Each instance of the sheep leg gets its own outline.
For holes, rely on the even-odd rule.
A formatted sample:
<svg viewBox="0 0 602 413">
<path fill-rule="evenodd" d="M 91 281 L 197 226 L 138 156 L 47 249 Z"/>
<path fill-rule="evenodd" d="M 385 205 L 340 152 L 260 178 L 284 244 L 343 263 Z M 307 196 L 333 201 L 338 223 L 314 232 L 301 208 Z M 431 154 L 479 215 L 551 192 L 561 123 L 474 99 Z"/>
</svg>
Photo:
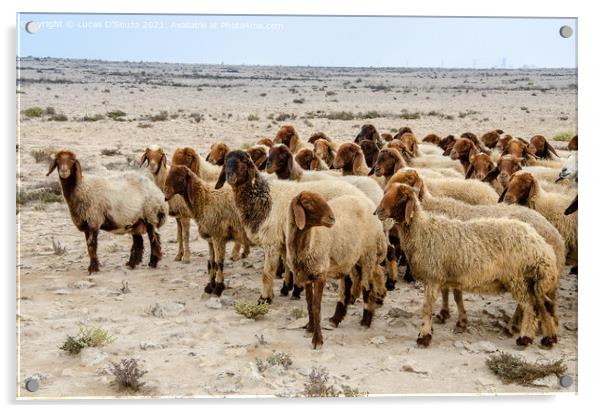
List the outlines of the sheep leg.
<svg viewBox="0 0 602 413">
<path fill-rule="evenodd" d="M 292 285 L 292 290 L 291 299 L 294 300 L 300 300 L 300 296 L 304 289 L 302 285 L 300 287 L 296 282 L 295 284 L 295 279 L 294 274 L 286 262 L 284 263 L 285 267 L 285 279 L 289 279 L 288 283 L 288 287 L 290 291 Z"/>
<path fill-rule="evenodd" d="M 273 294 L 273 277 L 275 273 L 278 266 L 279 260 L 282 255 L 279 250 L 267 246 L 264 250 L 264 267 L 262 277 L 262 285 L 263 283 L 262 293 L 259 299 L 259 303 L 265 302 L 270 303 L 272 302 Z"/>
<path fill-rule="evenodd" d="M 138 234 L 132 234 L 133 242 L 131 249 L 130 257 L 126 265 L 133 269 L 142 261 L 143 254 L 144 248 L 143 239 L 142 235 Z"/>
<path fill-rule="evenodd" d="M 468 323 L 466 311 L 464 307 L 462 291 L 457 289 L 453 289 L 454 300 L 458 311 L 458 320 L 454 329 L 454 333 L 461 333 L 465 331 L 467 327 L 467 323 Z"/>
<path fill-rule="evenodd" d="M 373 291 L 375 298 L 375 304 L 380 307 L 384 304 L 384 299 L 386 296 L 385 279 L 383 270 L 381 266 L 377 265 L 374 270 L 372 278 L 373 286 Z"/>
<path fill-rule="evenodd" d="M 541 343 L 544 347 L 551 348 L 557 341 L 557 326 L 555 318 L 555 307 L 554 302 L 546 302 L 545 298 L 545 294 L 542 289 L 537 286 L 535 288 L 535 298 L 536 308 L 541 320 L 542 333 L 544 337 L 541 339 Z"/>
<path fill-rule="evenodd" d="M 306 331 L 313 332 L 314 328 L 314 318 L 312 310 L 313 300 L 313 284 L 310 280 L 305 283 L 306 297 L 307 308 L 308 314 L 308 318 L 309 318 L 308 322 L 305 326 Z"/>
<path fill-rule="evenodd" d="M 320 348 L 323 344 L 323 339 L 321 331 L 321 306 L 323 291 L 325 283 L 325 275 L 318 275 L 316 280 L 314 282 L 314 290 L 312 296 L 313 329 L 313 333 L 312 344 L 314 349 Z"/>
<path fill-rule="evenodd" d="M 182 263 L 190 263 L 190 247 L 189 243 L 190 233 L 190 218 L 180 218 L 182 226 L 182 244 L 183 248 Z"/>
<path fill-rule="evenodd" d="M 346 314 L 348 305 L 351 300 L 351 293 L 352 281 L 351 276 L 347 275 L 339 280 L 338 300 L 337 302 L 334 315 L 329 319 L 330 323 L 334 326 L 337 327 L 344 318 Z"/>
<path fill-rule="evenodd" d="M 182 235 L 182 226 L 180 218 L 176 217 L 177 229 L 177 235 L 178 251 L 175 257 L 174 261 L 181 261 L 182 259 L 183 254 Z"/>
<path fill-rule="evenodd" d="M 440 324 L 444 324 L 450 317 L 449 304 L 449 288 L 441 288 L 442 303 L 442 307 L 439 313 L 435 317 L 435 321 Z"/>
<path fill-rule="evenodd" d="M 369 287 L 370 288 L 362 288 L 362 296 L 364 304 L 364 307 L 361 322 L 360 320 L 360 325 L 370 328 L 373 317 L 374 311 L 374 301 L 373 288 Z"/>
<path fill-rule="evenodd" d="M 511 319 L 508 321 L 504 332 L 508 337 L 512 337 L 514 334 L 519 332 L 519 327 L 522 322 L 522 309 L 520 305 L 517 305 L 514 313 Z"/>
<path fill-rule="evenodd" d="M 160 240 L 160 234 L 154 230 L 154 226 L 150 224 L 146 224 L 146 227 L 151 248 L 151 254 L 149 264 L 150 268 L 156 268 L 158 263 L 162 256 Z"/>
<path fill-rule="evenodd" d="M 516 344 L 520 346 L 526 346 L 532 343 L 535 333 L 537 326 L 537 318 L 535 312 L 534 306 L 530 299 L 528 299 L 524 302 L 520 303 L 522 310 L 522 319 L 520 331 L 520 336 L 516 339 Z"/>
<path fill-rule="evenodd" d="M 437 298 L 436 294 L 440 289 L 439 285 L 426 284 L 425 286 L 423 307 L 422 312 L 422 326 L 417 339 L 417 344 L 426 347 L 428 347 L 431 341 L 433 332 L 432 325 L 432 316 L 433 308 Z"/>
<path fill-rule="evenodd" d="M 240 258 L 240 252 L 241 244 L 238 242 L 234 242 L 230 258 L 233 261 L 238 261 Z"/>
<path fill-rule="evenodd" d="M 409 261 L 406 257 L 406 269 L 404 275 L 403 280 L 408 283 L 412 283 L 416 281 L 416 280 L 412 274 L 411 271 L 411 267 Z"/>
<path fill-rule="evenodd" d="M 359 297 L 361 293 L 361 277 L 362 269 L 360 265 L 356 265 L 352 271 L 352 284 L 350 300 L 350 304 L 355 303 Z"/>
<path fill-rule="evenodd" d="M 387 275 L 386 288 L 390 291 L 394 290 L 398 277 L 398 256 L 397 258 L 395 247 L 391 245 L 387 245 L 387 252 L 386 261 Z"/>
<path fill-rule="evenodd" d="M 208 245 L 208 252 L 207 269 L 209 281 L 205 287 L 204 291 L 208 294 L 212 294 L 215 288 L 215 270 L 216 266 L 215 261 L 214 245 L 213 244 L 212 239 L 207 239 Z"/>
<path fill-rule="evenodd" d="M 99 268 L 100 264 L 97 255 L 97 242 L 98 230 L 86 230 L 85 233 L 87 248 L 90 260 L 90 263 L 88 269 L 88 273 L 91 274 L 94 272 L 99 272 Z"/>
<path fill-rule="evenodd" d="M 243 259 L 248 257 L 250 253 L 250 244 L 247 242 L 245 242 L 244 245 L 243 252 L 241 256 Z"/>
<path fill-rule="evenodd" d="M 219 297 L 222 293 L 225 288 L 224 281 L 223 272 L 226 244 L 223 239 L 213 239 L 214 250 L 216 255 L 215 272 L 215 286 L 212 292 Z"/>
</svg>

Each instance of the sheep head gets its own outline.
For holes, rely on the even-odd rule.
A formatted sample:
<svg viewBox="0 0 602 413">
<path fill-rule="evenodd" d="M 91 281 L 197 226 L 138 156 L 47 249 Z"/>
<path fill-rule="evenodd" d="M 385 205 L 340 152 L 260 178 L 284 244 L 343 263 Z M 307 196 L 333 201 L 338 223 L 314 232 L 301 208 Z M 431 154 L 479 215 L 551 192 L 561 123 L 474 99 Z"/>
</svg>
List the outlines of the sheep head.
<svg viewBox="0 0 602 413">
<path fill-rule="evenodd" d="M 478 150 L 475 144 L 470 139 L 466 138 L 461 138 L 455 142 L 449 154 L 452 160 L 461 160 L 463 159 L 468 160 L 471 155 L 478 153 Z"/>
<path fill-rule="evenodd" d="M 59 176 L 62 180 L 66 180 L 73 177 L 78 183 L 82 176 L 81 166 L 74 153 L 66 150 L 63 150 L 56 153 L 53 160 L 49 166 L 49 170 L 46 176 L 49 176 L 54 170 L 58 168 L 58 172 Z"/>
<path fill-rule="evenodd" d="M 378 155 L 379 149 L 375 142 L 370 140 L 362 140 L 359 144 L 362 150 L 364 157 L 366 163 L 368 167 L 372 167 Z"/>
<path fill-rule="evenodd" d="M 491 182 L 497 178 L 504 188 L 506 187 L 511 176 L 516 172 L 522 169 L 521 163 L 522 165 L 523 158 L 517 158 L 512 155 L 504 155 L 500 157 L 500 158 L 496 167 L 489 172 L 483 179 L 484 182 Z"/>
<path fill-rule="evenodd" d="M 288 179 L 293 169 L 293 156 L 289 148 L 283 144 L 276 144 L 270 148 L 266 166 L 266 173 L 276 173 L 280 179 Z"/>
<path fill-rule="evenodd" d="M 311 144 L 315 144 L 316 141 L 320 139 L 323 139 L 329 142 L 332 142 L 331 138 L 326 135 L 326 134 L 322 132 L 319 132 L 312 134 L 308 141 Z"/>
<path fill-rule="evenodd" d="M 276 137 L 274 140 L 274 144 L 279 144 L 277 143 L 283 144 L 293 151 L 295 150 L 299 142 L 299 138 L 296 131 L 293 126 L 289 125 L 285 125 L 280 128 L 276 135 Z"/>
<path fill-rule="evenodd" d="M 234 188 L 245 184 L 252 183 L 257 175 L 257 168 L 247 153 L 241 150 L 230 151 L 226 157 L 222 169 L 215 186 L 215 189 L 220 189 L 224 185 L 226 181 Z"/>
<path fill-rule="evenodd" d="M 182 165 L 186 166 L 192 170 L 195 174 L 200 175 L 200 164 L 201 160 L 199 155 L 193 148 L 189 147 L 185 147 L 183 148 L 178 148 L 174 153 L 172 160 L 172 167 L 176 165 Z"/>
<path fill-rule="evenodd" d="M 318 158 L 317 157 L 312 150 L 308 149 L 303 149 L 299 151 L 295 157 L 295 161 L 305 170 L 309 170 L 316 169 L 317 162 Z"/>
<path fill-rule="evenodd" d="M 416 170 L 411 168 L 406 168 L 398 171 L 393 175 L 387 185 L 387 188 L 395 183 L 408 185 L 413 188 L 418 195 L 418 199 L 422 200 L 424 193 L 424 183 L 422 179 Z"/>
<path fill-rule="evenodd" d="M 176 195 L 188 196 L 191 200 L 192 190 L 192 179 L 195 173 L 187 167 L 182 165 L 177 165 L 172 167 L 166 179 L 164 193 L 165 191 L 165 200 L 168 201 L 172 199 Z"/>
<path fill-rule="evenodd" d="M 487 147 L 491 149 L 495 148 L 500 138 L 500 136 L 503 132 L 504 131 L 498 129 L 498 130 L 491 131 L 484 134 L 481 138 L 481 142 Z"/>
<path fill-rule="evenodd" d="M 456 141 L 456 138 L 452 135 L 448 135 L 447 137 L 442 139 L 439 143 L 438 145 L 440 148 L 444 150 L 443 155 L 448 157 Z"/>
<path fill-rule="evenodd" d="M 359 169 L 362 164 L 364 160 L 363 155 L 361 148 L 358 144 L 352 143 L 345 143 L 340 146 L 338 151 L 334 159 L 332 167 L 335 169 L 341 169 L 345 172 L 353 174 Z"/>
<path fill-rule="evenodd" d="M 265 147 L 259 146 L 254 146 L 247 149 L 247 152 L 258 169 L 259 170 L 265 170 L 266 166 L 267 158 L 267 151 Z"/>
<path fill-rule="evenodd" d="M 508 154 L 513 155 L 517 158 L 522 158 L 524 163 L 528 157 L 537 158 L 534 152 L 528 147 L 529 143 L 521 139 L 510 139 L 502 153 L 503 156 Z"/>
<path fill-rule="evenodd" d="M 414 212 L 419 202 L 416 198 L 415 190 L 411 187 L 405 184 L 394 183 L 393 185 L 388 186 L 381 201 L 374 213 L 382 221 L 392 217 L 396 222 L 409 226 L 413 218 Z"/>
<path fill-rule="evenodd" d="M 336 220 L 333 211 L 324 198 L 318 193 L 306 191 L 302 191 L 291 200 L 290 207 L 295 225 L 300 230 L 317 226 L 324 226 L 330 228 L 335 224 Z"/>
<path fill-rule="evenodd" d="M 269 147 L 273 146 L 274 143 L 272 139 L 265 137 L 260 139 L 255 143 L 262 145 L 264 145 Z"/>
<path fill-rule="evenodd" d="M 377 129 L 371 124 L 363 124 L 359 132 L 354 141 L 354 143 L 358 144 L 363 140 L 370 140 L 377 143 L 380 139 Z"/>
<path fill-rule="evenodd" d="M 156 175 L 160 172 L 161 168 L 166 168 L 167 164 L 167 156 L 164 151 L 162 147 L 152 146 L 146 148 L 144 153 L 141 158 L 140 163 L 140 167 L 142 167 L 146 161 L 148 167 L 151 172 Z"/>
<path fill-rule="evenodd" d="M 399 140 L 404 151 L 409 154 L 413 157 L 416 155 L 417 149 L 417 142 L 416 138 L 414 134 L 410 132 L 406 132 L 400 136 Z"/>
<path fill-rule="evenodd" d="M 393 140 L 393 136 L 389 133 L 383 133 L 382 132 L 381 137 L 385 142 L 389 142 Z"/>
<path fill-rule="evenodd" d="M 441 139 L 438 135 L 434 134 L 429 134 L 423 138 L 422 142 L 425 143 L 430 143 L 435 145 L 439 145 L 440 141 L 441 143 Z"/>
<path fill-rule="evenodd" d="M 522 171 L 520 171 L 513 174 L 510 179 L 507 186 L 501 194 L 498 202 L 504 202 L 510 204 L 517 204 L 534 208 L 534 199 L 537 195 L 539 191 L 539 185 L 536 179 L 529 173 Z"/>
<path fill-rule="evenodd" d="M 555 150 L 553 146 L 549 144 L 545 137 L 541 135 L 536 135 L 532 137 L 528 146 L 528 151 L 534 154 L 538 157 L 548 159 L 552 159 L 551 153 L 558 157 L 559 157 Z"/>
<path fill-rule="evenodd" d="M 396 173 L 400 169 L 406 166 L 405 162 L 397 150 L 392 148 L 385 148 L 380 151 L 372 169 L 369 173 L 369 175 L 374 174 L 379 177 L 385 175 L 383 176 L 389 177 Z"/>
<path fill-rule="evenodd" d="M 210 151 L 206 158 L 206 162 L 207 161 L 214 165 L 222 166 L 224 161 L 225 157 L 230 150 L 226 144 L 222 143 L 215 143 L 211 145 Z"/>
<path fill-rule="evenodd" d="M 490 155 L 483 153 L 479 153 L 471 155 L 469 160 L 470 164 L 466 172 L 465 178 L 468 179 L 473 176 L 477 179 L 482 180 L 493 170 L 497 167 L 491 159 Z"/>
<path fill-rule="evenodd" d="M 319 139 L 314 142 L 314 152 L 318 157 L 326 162 L 332 161 L 336 155 L 336 153 L 332 146 L 331 142 L 324 139 Z"/>
<path fill-rule="evenodd" d="M 413 132 L 411 128 L 406 126 L 402 127 L 400 127 L 398 131 L 394 137 L 392 138 L 395 139 L 400 139 L 400 137 L 407 133 L 413 134 Z"/>
</svg>

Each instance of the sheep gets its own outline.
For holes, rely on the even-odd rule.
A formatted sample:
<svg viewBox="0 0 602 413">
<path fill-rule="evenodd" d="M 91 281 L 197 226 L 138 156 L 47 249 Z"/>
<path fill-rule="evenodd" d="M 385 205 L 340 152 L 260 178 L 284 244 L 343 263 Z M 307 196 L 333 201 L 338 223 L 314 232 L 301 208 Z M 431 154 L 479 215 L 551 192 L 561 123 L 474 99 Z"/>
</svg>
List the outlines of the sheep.
<svg viewBox="0 0 602 413">
<path fill-rule="evenodd" d="M 339 148 L 332 165 L 332 169 L 341 169 L 343 176 L 351 175 L 364 176 L 368 176 L 370 169 L 366 164 L 361 148 L 358 144 L 352 143 L 343 143 Z M 374 178 L 381 187 L 384 187 L 385 183 L 384 178 L 374 177 Z"/>
<path fill-rule="evenodd" d="M 469 164 L 467 168 L 465 178 L 468 179 L 474 177 L 475 179 L 482 180 L 494 169 L 496 168 L 496 165 L 491 158 L 490 154 L 480 153 L 472 154 L 469 158 Z"/>
<path fill-rule="evenodd" d="M 564 238 L 567 255 L 567 265 L 573 265 L 571 273 L 577 274 L 578 244 L 578 239 L 577 235 L 578 225 L 577 215 L 564 215 L 565 207 L 571 203 L 572 197 L 569 195 L 548 192 L 541 188 L 539 181 L 530 173 L 522 171 L 518 171 L 513 174 L 510 179 L 507 186 L 499 197 L 499 202 L 504 202 L 510 204 L 517 204 L 528 207 L 535 210 L 540 213 L 553 224 Z"/>
<path fill-rule="evenodd" d="M 398 131 L 394 136 L 393 139 L 400 139 L 403 134 L 408 133 L 413 134 L 413 132 L 411 128 L 406 126 L 402 127 L 400 127 Z"/>
<path fill-rule="evenodd" d="M 501 129 L 497 129 L 486 133 L 481 137 L 481 141 L 486 147 L 490 149 L 494 149 L 496 147 L 501 135 L 501 134 L 505 133 Z"/>
<path fill-rule="evenodd" d="M 554 182 L 559 182 L 563 180 L 571 180 L 577 182 L 578 180 L 578 152 L 572 152 L 566 160 L 559 173 L 557 178 Z"/>
<path fill-rule="evenodd" d="M 376 143 L 373 141 L 364 139 L 358 144 L 362 150 L 366 164 L 370 168 L 372 167 L 380 150 Z"/>
<path fill-rule="evenodd" d="M 156 231 L 165 223 L 169 207 L 164 201 L 163 193 L 148 177 L 132 172 L 113 177 L 83 176 L 81 164 L 72 151 L 62 150 L 56 153 L 49 167 L 47 177 L 57 168 L 63 196 L 67 204 L 72 221 L 78 230 L 84 232 L 90 261 L 88 268 L 89 275 L 99 271 L 100 265 L 97 254 L 97 238 L 100 230 L 108 231 L 118 234 L 132 234 L 133 242 L 129 259 L 126 265 L 133 269 L 142 261 L 144 247 L 142 235 L 147 232 L 151 248 L 149 267 L 156 268 L 161 256 L 160 234 Z"/>
<path fill-rule="evenodd" d="M 309 143 L 313 145 L 318 139 L 323 139 L 329 142 L 332 142 L 332 139 L 322 132 L 317 132 L 313 134 L 312 134 L 308 140 L 308 144 Z"/>
<path fill-rule="evenodd" d="M 291 200 L 289 208 L 285 239 L 286 243 L 286 255 L 288 266 L 295 272 L 295 282 L 304 284 L 305 288 L 309 321 L 305 329 L 313 334 L 312 343 L 314 349 L 321 347 L 323 342 L 320 324 L 321 318 L 321 305 L 323 288 L 327 277 L 345 279 L 350 276 L 356 265 L 361 267 L 361 284 L 364 300 L 364 309 L 361 324 L 367 327 L 371 324 L 374 308 L 374 293 L 375 287 L 371 281 L 380 261 L 384 259 L 386 252 L 386 241 L 379 220 L 372 215 L 375 205 L 365 197 L 343 196 L 327 201 L 319 193 L 302 191 Z M 339 298 L 334 315 L 330 319 L 331 323 L 336 326 L 341 322 L 346 313 L 346 308 L 350 300 L 351 287 L 347 281 L 347 286 L 339 290 Z"/>
<path fill-rule="evenodd" d="M 172 160 L 172 165 L 184 165 L 189 167 L 193 171 L 198 171 L 198 175 L 204 180 L 214 182 L 217 180 L 221 169 L 219 166 L 213 165 L 203 160 L 193 148 L 189 147 L 177 148 L 173 155 Z"/>
<path fill-rule="evenodd" d="M 467 138 L 460 138 L 453 146 L 450 151 L 449 155 L 452 160 L 459 160 L 463 168 L 465 174 L 467 175 L 470 164 L 470 158 L 480 152 L 478 147 L 474 143 L 474 142 Z"/>
<path fill-rule="evenodd" d="M 578 149 L 578 135 L 575 135 L 569 142 L 567 146 L 567 150 L 572 151 L 577 151 Z"/>
<path fill-rule="evenodd" d="M 487 184 L 474 180 L 466 180 L 462 178 L 428 178 L 423 176 L 428 184 L 431 191 L 435 196 L 447 196 L 472 205 L 489 205 L 496 204 L 498 200 L 498 194 Z M 403 175 L 403 168 L 392 176 L 387 184 L 389 186 L 394 183 L 398 183 Z M 422 169 L 419 173 L 425 173 Z"/>
<path fill-rule="evenodd" d="M 272 139 L 265 137 L 260 139 L 255 143 L 258 145 L 263 145 L 269 147 L 271 147 L 274 143 Z"/>
<path fill-rule="evenodd" d="M 407 166 L 405 161 L 397 150 L 392 148 L 383 148 L 379 153 L 375 163 L 371 170 L 369 171 L 368 176 L 373 174 L 379 177 L 384 176 L 386 182 L 388 182 L 391 176 L 400 169 Z"/>
<path fill-rule="evenodd" d="M 564 213 L 566 215 L 570 215 L 577 211 L 578 207 L 578 197 L 577 194 L 571 203 L 567 208 Z"/>
<path fill-rule="evenodd" d="M 246 248 L 245 254 L 248 254 L 248 248 L 250 242 L 240 221 L 237 210 L 234 204 L 234 197 L 231 188 L 215 189 L 200 178 L 191 170 L 185 166 L 173 166 L 170 171 L 165 183 L 165 200 L 170 201 L 176 194 L 183 198 L 197 224 L 200 236 L 208 242 L 209 252 L 207 268 L 208 268 L 209 281 L 205 287 L 205 293 L 214 294 L 219 297 L 225 288 L 223 274 L 225 250 L 228 241 L 234 241 Z"/>
<path fill-rule="evenodd" d="M 470 132 L 464 132 L 460 137 L 460 139 L 465 138 L 463 139 L 468 139 L 473 142 L 480 152 L 489 153 L 491 152 L 483 145 L 483 144 L 474 133 Z"/>
<path fill-rule="evenodd" d="M 434 145 L 438 145 L 441 141 L 441 138 L 437 135 L 433 133 L 426 135 L 422 140 L 423 143 L 429 143 Z"/>
<path fill-rule="evenodd" d="M 536 315 L 540 316 L 543 336 L 541 344 L 550 348 L 557 340 L 557 326 L 554 320 L 553 308 L 558 281 L 558 272 L 553 249 L 529 224 L 506 218 L 482 218 L 466 221 L 461 221 L 430 213 L 424 210 L 413 188 L 404 184 L 394 184 L 389 186 L 375 213 L 382 220 L 392 217 L 398 223 L 406 256 L 417 279 L 422 280 L 425 286 L 421 328 L 417 341 L 418 345 L 428 346 L 432 338 L 432 313 L 437 293 L 442 288 L 454 288 L 464 291 L 492 294 L 499 294 L 509 291 L 522 309 L 522 320 L 517 345 L 524 346 L 532 343 L 537 328 Z"/>
<path fill-rule="evenodd" d="M 393 136 L 389 133 L 383 133 L 382 132 L 381 137 L 385 142 L 389 142 L 393 140 Z"/>
<path fill-rule="evenodd" d="M 278 180 L 268 181 L 264 175 L 260 174 L 247 153 L 243 151 L 236 150 L 230 152 L 227 156 L 215 188 L 219 189 L 227 182 L 233 188 L 235 204 L 249 240 L 255 245 L 262 246 L 264 253 L 263 285 L 260 301 L 271 302 L 273 295 L 272 281 L 281 256 L 285 255 L 285 246 L 284 235 L 286 215 L 290 201 L 295 195 L 304 190 L 318 192 L 327 200 L 344 195 L 364 196 L 362 192 L 351 184 L 337 180 L 329 180 L 301 183 Z"/>
<path fill-rule="evenodd" d="M 551 146 L 544 136 L 540 135 L 535 135 L 530 139 L 530 143 L 528 146 L 529 152 L 534 154 L 541 159 L 554 159 L 553 154 L 556 158 L 560 157 L 556 151 L 553 146 Z"/>
<path fill-rule="evenodd" d="M 210 151 L 206 158 L 206 161 L 214 165 L 221 166 L 223 165 L 223 162 L 226 155 L 230 150 L 227 144 L 221 143 L 215 143 L 211 145 Z"/>
<path fill-rule="evenodd" d="M 442 139 L 441 140 L 438 145 L 444 152 L 443 151 L 443 156 L 448 156 L 451 149 L 455 143 L 456 139 L 453 135 L 448 135 L 448 136 Z"/>
<path fill-rule="evenodd" d="M 324 139 L 319 139 L 314 142 L 314 153 L 327 164 L 330 169 L 335 157 L 338 150 L 338 144 L 328 141 Z"/>
<path fill-rule="evenodd" d="M 316 171 L 328 170 L 330 169 L 328 165 L 319 157 L 315 153 L 315 152 L 309 149 L 303 149 L 299 151 L 295 157 L 295 161 L 305 170 L 318 170 Z"/>
<path fill-rule="evenodd" d="M 366 139 L 374 142 L 380 150 L 384 144 L 377 130 L 373 125 L 369 124 L 365 124 L 361 126 L 360 131 L 356 137 L 353 143 L 359 144 L 361 141 Z"/>
<path fill-rule="evenodd" d="M 529 149 L 529 143 L 521 139 L 512 138 L 505 143 L 505 148 L 502 150 L 501 155 L 514 155 L 516 159 L 521 159 L 523 165 L 527 165 L 527 160 L 538 158 L 530 147 Z"/>
<path fill-rule="evenodd" d="M 401 144 L 402 152 L 402 156 L 405 156 L 406 161 L 410 161 L 412 157 L 413 158 L 420 156 L 421 154 L 419 151 L 418 142 L 414 134 L 406 132 L 399 137 L 399 140 Z"/>
<path fill-rule="evenodd" d="M 261 171 L 265 170 L 269 149 L 272 145 L 267 146 L 263 144 L 257 144 L 247 148 L 247 152 L 258 169 Z"/>
<path fill-rule="evenodd" d="M 177 226 L 177 233 L 178 251 L 175 257 L 175 261 L 180 261 L 184 263 L 190 263 L 190 248 L 189 244 L 190 222 L 192 215 L 190 211 L 181 197 L 177 196 L 172 199 L 168 202 L 169 208 L 169 215 L 175 217 Z M 146 147 L 140 161 L 140 167 L 147 163 L 149 171 L 156 185 L 164 192 L 165 190 L 165 182 L 170 168 L 167 162 L 167 157 L 162 148 L 156 146 Z M 198 173 L 198 164 L 194 163 L 193 167 L 197 167 L 192 171 Z"/>
<path fill-rule="evenodd" d="M 524 139 L 519 137 L 515 138 L 509 134 L 505 134 L 504 137 L 500 137 L 496 146 L 499 151 L 501 152 L 505 151 L 505 150 L 508 145 L 508 143 L 514 139 L 516 139 L 522 142 L 526 145 L 528 146 L 529 142 Z"/>
<path fill-rule="evenodd" d="M 553 249 L 556 259 L 556 264 L 559 274 L 563 272 L 566 254 L 564 240 L 556 228 L 540 214 L 533 210 L 513 205 L 469 205 L 463 202 L 447 197 L 435 197 L 430 194 L 428 186 L 416 171 L 411 169 L 407 169 L 400 173 L 398 182 L 408 185 L 418 191 L 418 198 L 425 210 L 432 213 L 444 215 L 448 217 L 464 221 L 476 218 L 489 217 L 505 217 L 528 223 L 536 230 Z M 454 291 L 454 296 L 459 312 L 456 330 L 461 332 L 466 328 L 467 319 L 462 302 L 461 291 Z M 443 306 L 436 318 L 439 322 L 444 322 L 449 317 L 448 290 L 442 290 Z"/>
<path fill-rule="evenodd" d="M 284 144 L 292 150 L 290 151 L 294 154 L 298 153 L 300 150 L 305 148 L 312 149 L 312 145 L 308 143 L 302 141 L 298 135 L 294 127 L 290 125 L 284 125 L 279 129 L 273 142 L 275 144 Z"/>
</svg>

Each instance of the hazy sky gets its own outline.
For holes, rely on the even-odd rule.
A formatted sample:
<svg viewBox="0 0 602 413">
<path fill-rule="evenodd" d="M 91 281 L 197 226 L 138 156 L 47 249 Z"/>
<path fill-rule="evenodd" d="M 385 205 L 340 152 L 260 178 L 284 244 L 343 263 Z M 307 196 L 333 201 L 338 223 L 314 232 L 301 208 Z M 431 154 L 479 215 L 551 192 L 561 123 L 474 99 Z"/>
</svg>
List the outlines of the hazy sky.
<svg viewBox="0 0 602 413">
<path fill-rule="evenodd" d="M 140 15 L 20 14 L 17 18 L 17 56 L 80 58 L 111 60 L 174 62 L 184 63 L 337 66 L 414 67 L 519 67 L 526 65 L 540 67 L 576 67 L 577 19 L 386 17 L 225 16 L 175 15 Z M 575 33 L 567 40 L 559 35 L 559 27 L 570 25 Z M 30 21 L 38 22 L 39 30 L 34 34 L 26 33 L 25 24 Z"/>
</svg>

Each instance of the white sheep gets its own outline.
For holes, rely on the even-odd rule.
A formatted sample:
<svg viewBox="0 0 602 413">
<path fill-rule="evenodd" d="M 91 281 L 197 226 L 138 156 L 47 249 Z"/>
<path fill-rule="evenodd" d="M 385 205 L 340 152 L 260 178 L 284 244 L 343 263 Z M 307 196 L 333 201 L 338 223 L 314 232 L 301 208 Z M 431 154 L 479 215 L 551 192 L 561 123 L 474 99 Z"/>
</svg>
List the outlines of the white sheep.
<svg viewBox="0 0 602 413">
<path fill-rule="evenodd" d="M 165 222 L 168 211 L 168 206 L 161 191 L 148 177 L 131 172 L 112 177 L 83 176 L 80 163 L 73 152 L 62 150 L 56 154 L 50 166 L 47 176 L 57 169 L 64 198 L 69 208 L 71 218 L 76 227 L 85 234 L 90 262 L 88 269 L 89 274 L 99 271 L 99 263 L 97 255 L 97 240 L 99 229 L 119 234 L 130 233 L 133 239 L 130 257 L 126 265 L 134 269 L 142 260 L 144 246 L 142 234 L 148 233 L 151 250 L 149 266 L 155 268 L 161 257 L 160 235 L 157 231 Z"/>
</svg>

